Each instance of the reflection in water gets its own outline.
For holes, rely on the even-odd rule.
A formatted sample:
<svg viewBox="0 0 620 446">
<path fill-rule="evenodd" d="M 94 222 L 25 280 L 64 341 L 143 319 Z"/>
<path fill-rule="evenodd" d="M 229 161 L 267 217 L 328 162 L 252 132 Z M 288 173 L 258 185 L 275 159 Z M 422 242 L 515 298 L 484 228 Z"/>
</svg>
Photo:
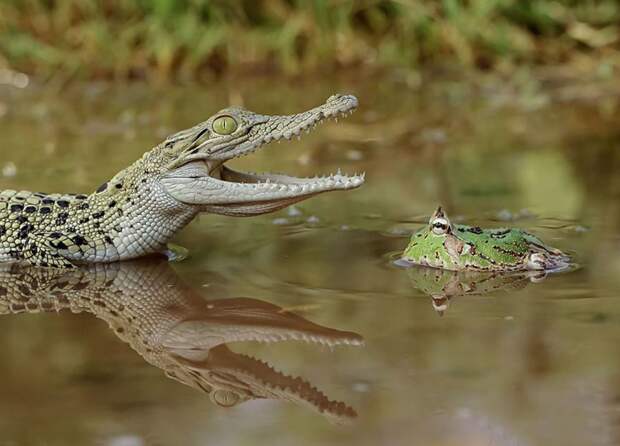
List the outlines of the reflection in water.
<svg viewBox="0 0 620 446">
<path fill-rule="evenodd" d="M 547 274 L 543 271 L 533 271 L 502 273 L 466 271 L 451 271 L 435 268 L 411 266 L 407 271 L 414 287 L 431 297 L 433 307 L 440 316 L 448 309 L 450 301 L 453 297 L 467 295 L 484 295 L 500 290 L 517 290 L 526 287 L 529 283 L 543 281 Z"/>
<path fill-rule="evenodd" d="M 264 301 L 248 298 L 223 299 L 206 301 L 194 290 L 183 284 L 166 262 L 147 260 L 110 265 L 96 265 L 68 271 L 42 269 L 12 265 L 0 265 L 0 314 L 51 312 L 67 310 L 77 313 L 86 312 L 106 321 L 117 336 L 127 343 L 149 363 L 163 370 L 168 377 L 207 393 L 216 405 L 228 407 L 253 399 L 279 399 L 306 406 L 337 422 L 356 417 L 356 411 L 341 402 L 333 401 L 302 378 L 287 376 L 275 370 L 268 364 L 248 356 L 232 352 L 225 344 L 240 341 L 274 342 L 289 340 L 310 342 L 331 346 L 344 344 L 361 345 L 363 341 L 360 335 L 321 326 Z"/>
</svg>

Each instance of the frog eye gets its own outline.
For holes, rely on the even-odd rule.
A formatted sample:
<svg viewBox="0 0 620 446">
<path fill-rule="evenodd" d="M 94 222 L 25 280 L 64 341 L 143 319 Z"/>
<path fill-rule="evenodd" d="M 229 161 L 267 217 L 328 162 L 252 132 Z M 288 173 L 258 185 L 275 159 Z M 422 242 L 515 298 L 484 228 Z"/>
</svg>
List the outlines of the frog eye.
<svg viewBox="0 0 620 446">
<path fill-rule="evenodd" d="M 212 125 L 214 132 L 215 132 L 221 135 L 228 135 L 234 132 L 238 128 L 238 124 L 234 118 L 230 116 L 220 116 L 214 120 Z"/>
<path fill-rule="evenodd" d="M 443 218 L 435 218 L 431 223 L 432 230 L 434 234 L 438 235 L 442 235 L 447 233 L 449 228 L 449 224 L 447 220 Z"/>
</svg>

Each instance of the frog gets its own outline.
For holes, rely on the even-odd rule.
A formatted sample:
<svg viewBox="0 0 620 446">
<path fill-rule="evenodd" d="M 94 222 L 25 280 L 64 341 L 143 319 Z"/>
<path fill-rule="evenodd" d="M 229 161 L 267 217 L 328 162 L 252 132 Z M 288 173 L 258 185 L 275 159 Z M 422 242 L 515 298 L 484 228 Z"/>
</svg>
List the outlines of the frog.
<svg viewBox="0 0 620 446">
<path fill-rule="evenodd" d="M 463 296 L 480 296 L 494 293 L 520 290 L 532 283 L 538 283 L 545 280 L 547 273 L 543 271 L 490 272 L 476 271 L 450 271 L 443 269 L 418 267 L 420 268 L 408 268 L 409 277 L 414 288 L 431 297 L 433 309 L 441 316 L 447 311 L 451 300 L 456 297 Z"/>
<path fill-rule="evenodd" d="M 524 230 L 515 228 L 504 228 L 484 229 L 480 227 L 452 223 L 443 208 L 439 206 L 432 215 L 427 225 L 413 234 L 402 256 L 402 260 L 411 264 L 454 271 L 476 271 L 499 272 L 522 271 L 547 271 L 552 272 L 566 269 L 570 266 L 571 258 L 562 251 L 546 244 L 536 236 Z"/>
</svg>

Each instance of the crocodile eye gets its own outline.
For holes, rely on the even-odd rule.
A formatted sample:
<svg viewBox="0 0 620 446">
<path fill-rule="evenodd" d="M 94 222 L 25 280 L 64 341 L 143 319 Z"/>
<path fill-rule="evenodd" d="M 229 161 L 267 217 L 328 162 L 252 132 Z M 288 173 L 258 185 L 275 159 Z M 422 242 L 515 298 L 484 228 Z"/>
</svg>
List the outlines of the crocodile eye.
<svg viewBox="0 0 620 446">
<path fill-rule="evenodd" d="M 448 230 L 449 226 L 448 221 L 442 218 L 436 218 L 431 224 L 432 230 L 434 234 L 438 235 L 442 235 L 446 233 Z"/>
<path fill-rule="evenodd" d="M 214 132 L 215 132 L 221 135 L 228 135 L 234 132 L 238 128 L 238 124 L 234 118 L 230 116 L 220 116 L 214 120 L 212 125 Z"/>
</svg>

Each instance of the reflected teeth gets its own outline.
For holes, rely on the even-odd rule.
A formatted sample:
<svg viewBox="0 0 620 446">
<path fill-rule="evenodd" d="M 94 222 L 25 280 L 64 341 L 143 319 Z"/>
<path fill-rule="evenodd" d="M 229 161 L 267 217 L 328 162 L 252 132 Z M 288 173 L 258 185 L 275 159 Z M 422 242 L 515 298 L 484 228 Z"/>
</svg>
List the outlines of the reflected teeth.
<svg viewBox="0 0 620 446">
<path fill-rule="evenodd" d="M 282 332 L 262 333 L 257 331 L 255 332 L 240 332 L 232 336 L 227 336 L 226 342 L 246 342 L 250 341 L 262 343 L 275 343 L 291 341 L 304 342 L 310 344 L 317 344 L 331 348 L 342 346 L 351 346 L 360 347 L 365 345 L 365 341 L 361 338 L 334 335 L 317 334 L 306 332 L 302 332 L 288 331 Z"/>
</svg>

